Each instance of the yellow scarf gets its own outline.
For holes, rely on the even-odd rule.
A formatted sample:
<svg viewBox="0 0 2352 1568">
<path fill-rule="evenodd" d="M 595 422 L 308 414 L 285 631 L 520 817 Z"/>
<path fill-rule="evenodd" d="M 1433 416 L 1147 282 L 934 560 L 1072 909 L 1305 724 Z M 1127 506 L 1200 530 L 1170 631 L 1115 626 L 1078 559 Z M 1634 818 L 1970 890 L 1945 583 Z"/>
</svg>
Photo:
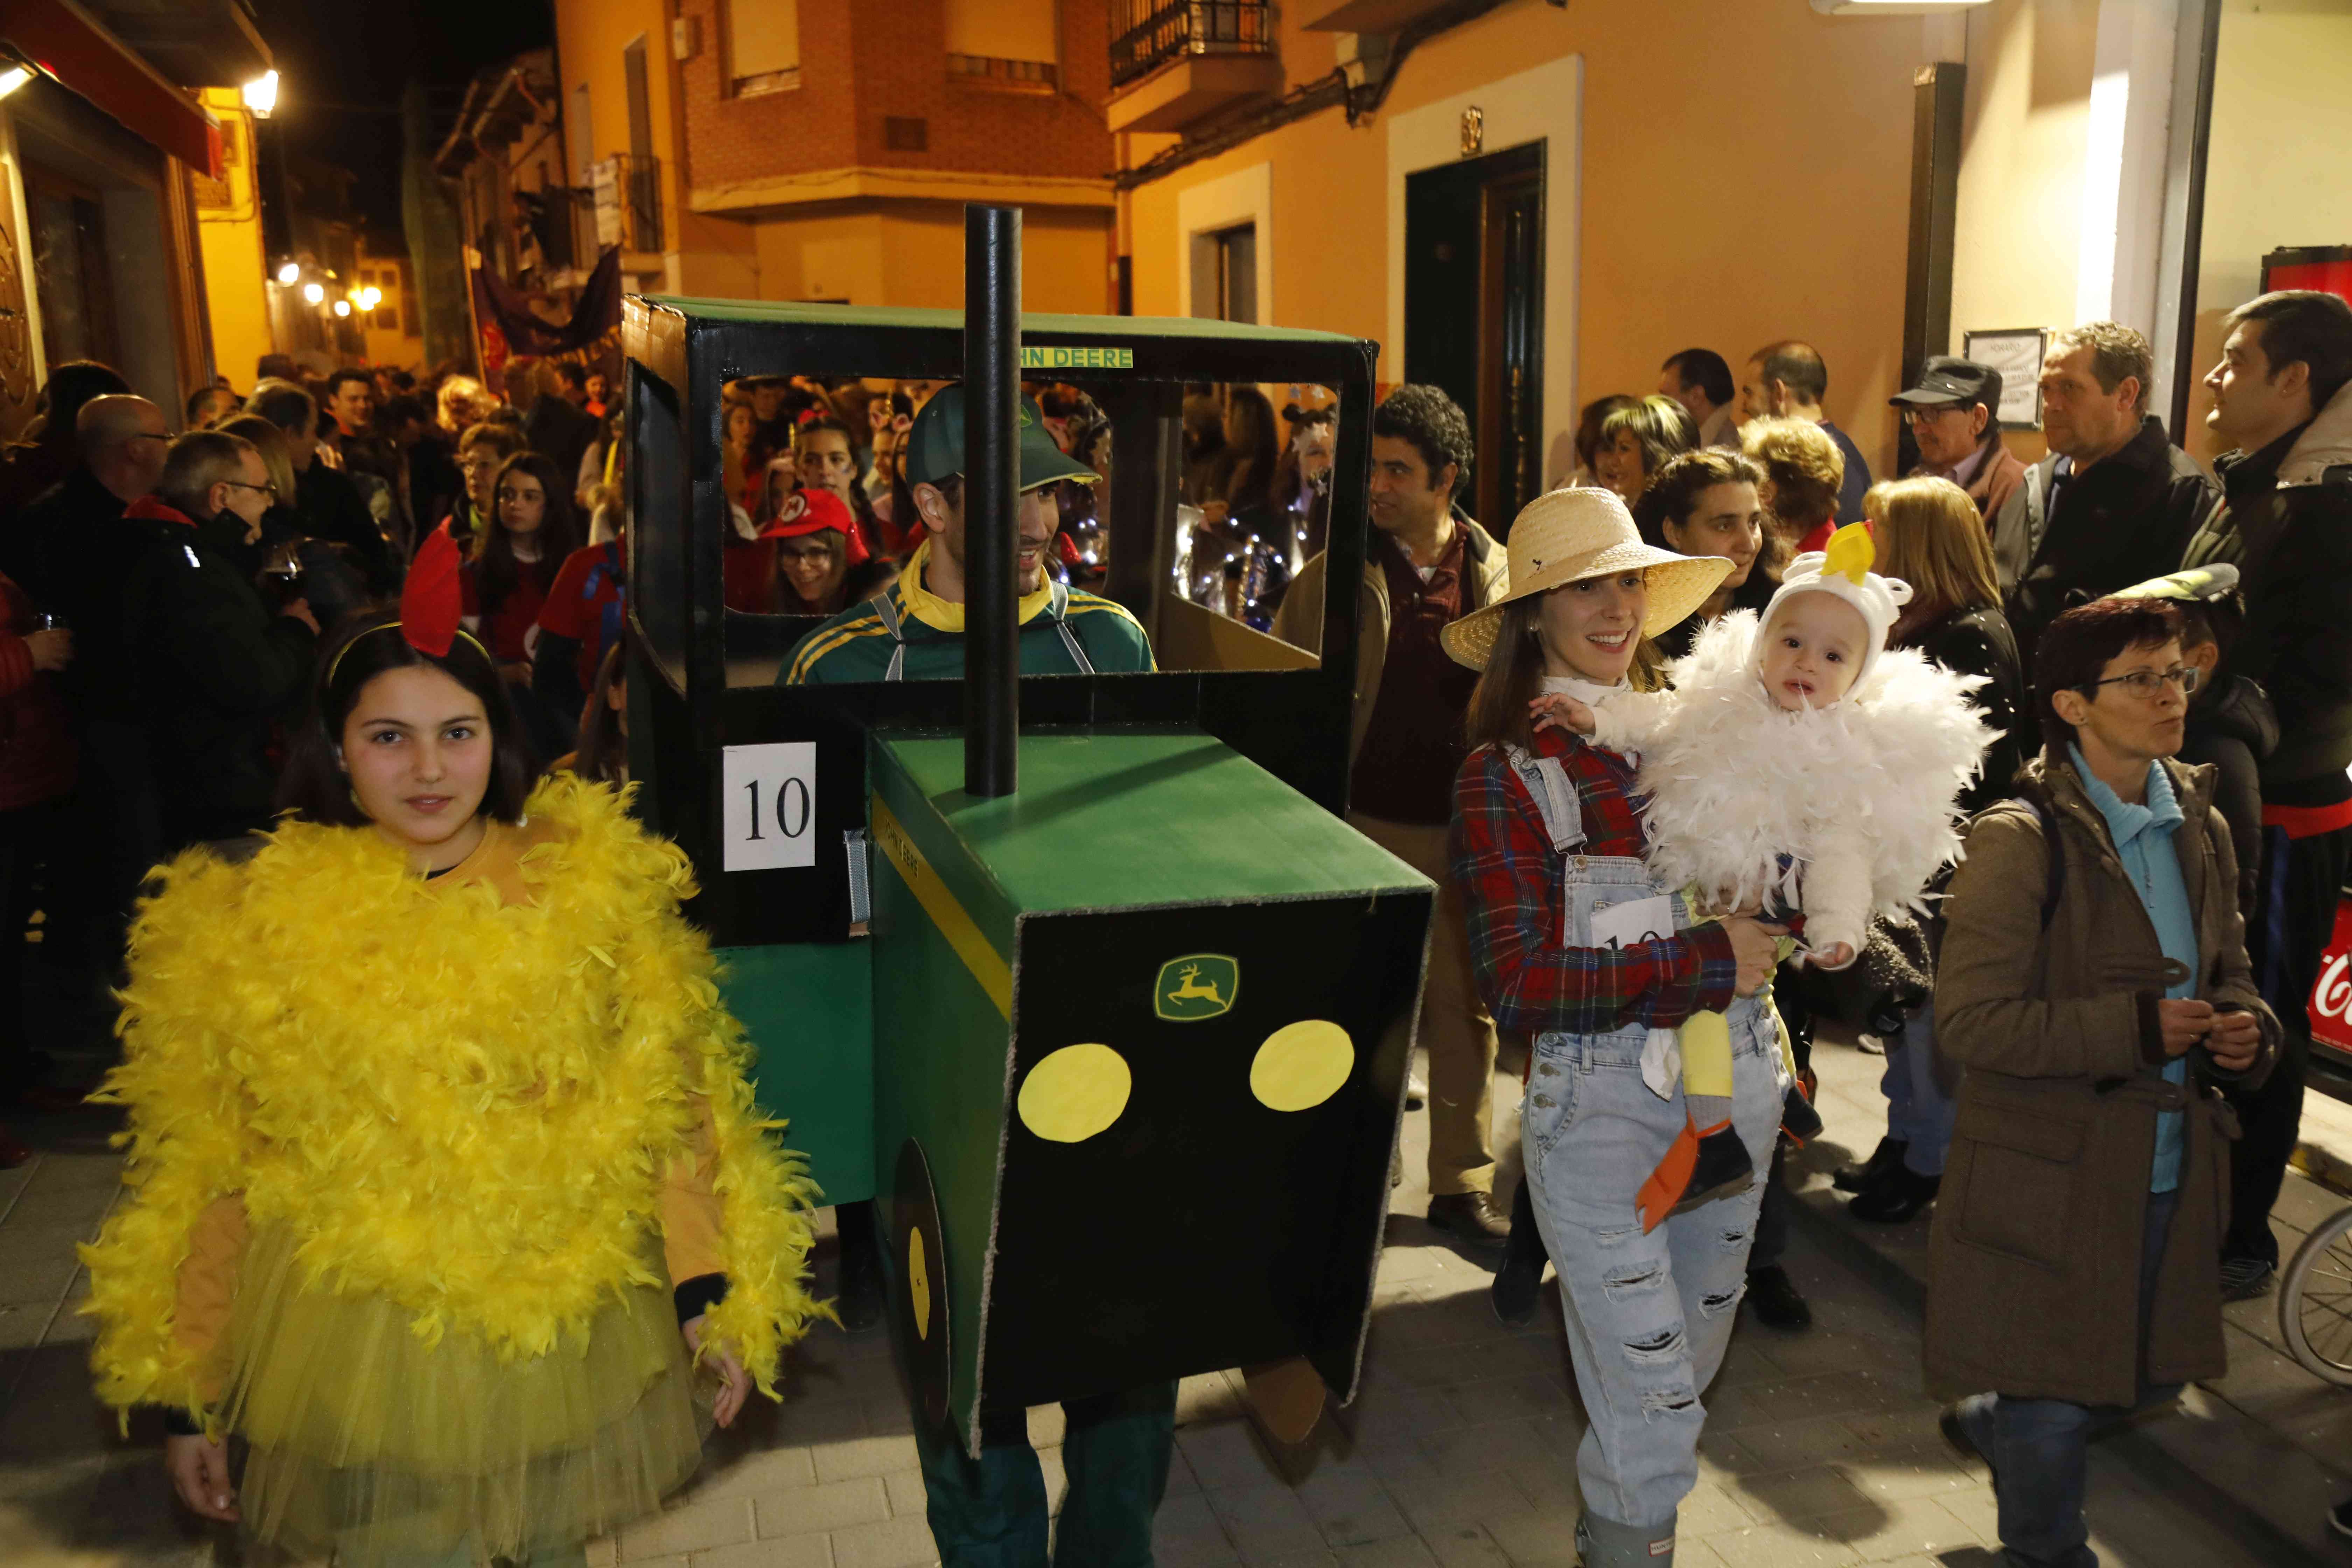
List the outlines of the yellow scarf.
<svg viewBox="0 0 2352 1568">
<path fill-rule="evenodd" d="M 923 586 L 924 573 L 934 541 L 927 537 L 919 546 L 902 572 L 898 584 L 908 615 L 940 631 L 961 635 L 965 629 L 965 604 L 942 599 Z M 1053 584 L 1050 575 L 1042 574 L 1039 590 L 1022 598 L 1019 604 L 1019 623 L 1025 626 L 1050 605 Z"/>
</svg>

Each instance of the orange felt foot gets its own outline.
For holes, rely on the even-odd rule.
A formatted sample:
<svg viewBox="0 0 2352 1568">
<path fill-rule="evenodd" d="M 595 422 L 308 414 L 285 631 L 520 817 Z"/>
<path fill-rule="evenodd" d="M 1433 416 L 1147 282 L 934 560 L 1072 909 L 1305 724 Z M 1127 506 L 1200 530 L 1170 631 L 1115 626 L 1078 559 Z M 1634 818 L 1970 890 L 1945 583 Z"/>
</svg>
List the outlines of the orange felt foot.
<svg viewBox="0 0 2352 1568">
<path fill-rule="evenodd" d="M 1685 1192 L 1697 1163 L 1700 1135 L 1686 1115 L 1685 1125 L 1651 1174 L 1637 1191 L 1636 1206 L 1645 1234 L 1654 1231 L 1673 1211 Z"/>
</svg>

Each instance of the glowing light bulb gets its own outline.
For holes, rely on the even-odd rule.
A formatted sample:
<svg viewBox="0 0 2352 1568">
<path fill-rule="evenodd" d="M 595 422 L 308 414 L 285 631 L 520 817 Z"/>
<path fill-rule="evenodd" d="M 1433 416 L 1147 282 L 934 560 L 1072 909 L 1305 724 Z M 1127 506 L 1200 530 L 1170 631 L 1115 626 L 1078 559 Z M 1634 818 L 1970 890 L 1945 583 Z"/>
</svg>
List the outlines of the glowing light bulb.
<svg viewBox="0 0 2352 1568">
<path fill-rule="evenodd" d="M 24 86 L 31 78 L 31 72 L 23 66 L 12 66 L 0 72 L 0 98 L 5 98 Z"/>
<path fill-rule="evenodd" d="M 291 286 L 299 280 L 300 274 L 299 265 L 290 260 L 282 264 L 277 273 L 277 280 L 283 285 Z"/>
<path fill-rule="evenodd" d="M 316 306 L 323 302 L 325 291 L 323 286 L 315 280 L 303 286 L 302 296 L 307 303 Z"/>
<path fill-rule="evenodd" d="M 273 113 L 278 93 L 279 73 L 272 68 L 260 77 L 246 82 L 241 89 L 246 106 L 257 120 L 268 120 Z"/>
<path fill-rule="evenodd" d="M 371 311 L 377 308 L 382 299 L 382 291 L 377 286 L 370 285 L 361 289 L 358 302 L 361 310 Z"/>
<path fill-rule="evenodd" d="M 334 314 L 340 318 L 345 318 L 350 316 L 352 312 L 351 301 L 344 300 L 339 300 L 334 302 L 333 309 Z"/>
</svg>

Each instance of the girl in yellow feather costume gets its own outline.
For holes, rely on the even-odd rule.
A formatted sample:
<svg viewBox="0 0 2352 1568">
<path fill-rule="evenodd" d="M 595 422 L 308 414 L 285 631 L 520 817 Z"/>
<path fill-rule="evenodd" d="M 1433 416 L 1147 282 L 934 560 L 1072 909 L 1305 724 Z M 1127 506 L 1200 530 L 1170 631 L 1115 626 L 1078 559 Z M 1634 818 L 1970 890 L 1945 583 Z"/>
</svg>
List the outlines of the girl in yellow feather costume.
<svg viewBox="0 0 2352 1568">
<path fill-rule="evenodd" d="M 287 776 L 295 814 L 243 865 L 194 850 L 171 864 L 136 925 L 112 1096 L 130 1107 L 128 1198 L 89 1248 L 98 1391 L 112 1405 L 164 1405 L 179 1416 L 167 1457 L 183 1500 L 281 1547 L 342 1564 L 580 1561 L 582 1543 L 653 1510 L 698 1460 L 691 1362 L 716 1369 L 716 1417 L 730 1422 L 751 1383 L 773 1397 L 781 1352 L 819 1311 L 803 1289 L 813 1188 L 753 1107 L 740 1029 L 720 1006 L 709 948 L 677 911 L 694 886 L 681 853 L 635 826 L 614 792 L 566 777 L 529 787 L 520 734 L 493 664 L 477 643 L 415 604 L 360 624 L 328 658 Z M 248 1440 L 241 1493 L 230 1487 L 222 1435 Z"/>
</svg>

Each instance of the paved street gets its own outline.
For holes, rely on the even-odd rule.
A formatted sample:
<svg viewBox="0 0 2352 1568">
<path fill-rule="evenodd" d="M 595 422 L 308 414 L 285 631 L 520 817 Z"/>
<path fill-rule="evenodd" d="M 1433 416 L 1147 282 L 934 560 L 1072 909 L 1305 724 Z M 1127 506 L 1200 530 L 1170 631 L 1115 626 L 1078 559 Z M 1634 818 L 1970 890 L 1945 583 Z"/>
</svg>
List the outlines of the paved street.
<svg viewBox="0 0 2352 1568">
<path fill-rule="evenodd" d="M 1182 1390 L 1179 1457 L 1159 1526 L 1162 1568 L 1234 1563 L 1365 1568 L 1570 1563 L 1576 1499 L 1571 1456 L 1581 1429 L 1553 1303 L 1523 1332 L 1502 1328 L 1486 1307 L 1485 1275 L 1437 1244 L 1419 1219 L 1424 1191 L 1412 1179 L 1397 1193 L 1362 1396 L 1294 1452 L 1272 1453 L 1241 1413 L 1235 1377 L 1195 1377 Z M 1689 1568 L 1868 1563 L 1990 1567 L 1994 1503 L 1983 1474 L 1953 1461 L 1935 1435 L 1935 1407 L 1918 1393 L 1916 1319 L 1899 1282 L 1824 1226 L 1842 1218 L 1808 1216 L 1789 1258 L 1820 1317 L 1811 1333 L 1786 1338 L 1743 1322 L 1709 1404 L 1699 1487 L 1685 1507 L 1678 1562 Z M 235 1563 L 235 1545 L 200 1531 L 168 1499 L 151 1429 L 121 1440 L 89 1397 L 71 1241 L 89 1233 L 112 1198 L 115 1163 L 96 1120 L 26 1128 L 46 1151 L 33 1165 L 0 1175 L 0 1561 L 14 1568 Z M 911 1440 L 882 1338 L 823 1331 L 796 1356 L 787 1400 L 715 1441 L 703 1471 L 666 1513 L 591 1550 L 591 1562 L 680 1568 L 903 1568 L 934 1562 Z M 2277 1538 L 2232 1539 L 2235 1518 L 2210 1497 L 2168 1497 L 2178 1473 L 2126 1443 L 2097 1449 L 2090 1512 L 2104 1561 L 2137 1568 L 2280 1564 Z M 1877 1061 L 1837 1047 L 1840 1100 L 1815 1164 L 1876 1138 L 1863 1095 Z M 1033 1412 L 1032 1429 L 1058 1496 L 1058 1411 Z M 1425 1117 L 1409 1117 L 1406 1172 L 1416 1176 L 1425 1142 Z M 1515 1104 L 1517 1086 L 1497 1084 L 1497 1105 Z"/>
</svg>

